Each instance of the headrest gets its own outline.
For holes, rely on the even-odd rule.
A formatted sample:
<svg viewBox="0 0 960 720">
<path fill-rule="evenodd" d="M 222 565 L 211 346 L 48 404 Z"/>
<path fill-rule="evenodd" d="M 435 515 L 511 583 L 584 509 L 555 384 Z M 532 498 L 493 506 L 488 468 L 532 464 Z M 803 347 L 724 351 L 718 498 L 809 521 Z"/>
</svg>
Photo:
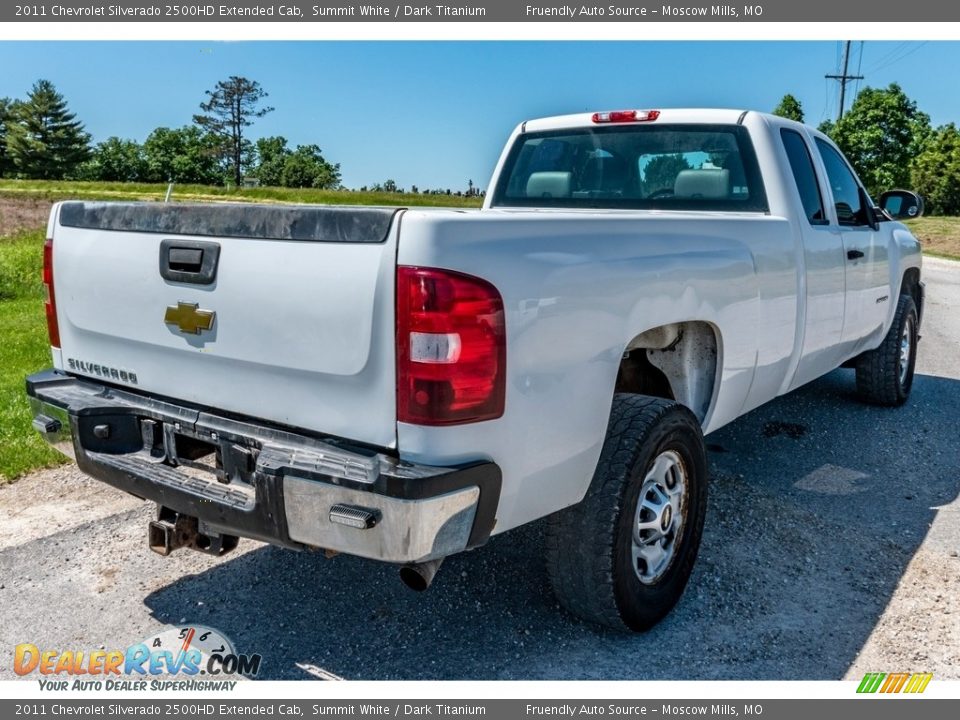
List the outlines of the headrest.
<svg viewBox="0 0 960 720">
<path fill-rule="evenodd" d="M 726 169 L 688 169 L 680 171 L 676 178 L 674 185 L 674 196 L 680 198 L 695 198 L 710 199 L 727 198 L 730 194 L 730 172 Z"/>
<path fill-rule="evenodd" d="M 557 197 L 570 197 L 572 172 L 550 171 L 533 172 L 528 179 L 526 190 L 527 197 L 544 197 L 548 198 Z"/>
</svg>

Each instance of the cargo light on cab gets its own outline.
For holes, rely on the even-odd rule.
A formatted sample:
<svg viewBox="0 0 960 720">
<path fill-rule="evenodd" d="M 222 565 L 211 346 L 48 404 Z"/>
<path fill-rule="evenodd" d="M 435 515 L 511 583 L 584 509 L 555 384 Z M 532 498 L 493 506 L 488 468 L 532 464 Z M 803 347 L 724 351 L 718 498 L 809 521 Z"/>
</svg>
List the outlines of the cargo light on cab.
<svg viewBox="0 0 960 720">
<path fill-rule="evenodd" d="M 592 122 L 597 124 L 656 121 L 660 114 L 660 110 L 622 110 L 620 111 L 597 112 L 592 115 Z"/>
</svg>

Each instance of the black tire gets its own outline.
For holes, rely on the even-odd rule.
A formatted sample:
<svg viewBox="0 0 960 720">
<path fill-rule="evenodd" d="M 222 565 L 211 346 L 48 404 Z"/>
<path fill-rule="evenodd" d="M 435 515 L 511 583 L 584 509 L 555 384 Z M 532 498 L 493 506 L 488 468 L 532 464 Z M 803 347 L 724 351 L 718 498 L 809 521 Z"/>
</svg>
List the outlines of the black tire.
<svg viewBox="0 0 960 720">
<path fill-rule="evenodd" d="M 891 328 L 880 346 L 859 356 L 856 363 L 856 383 L 858 395 L 863 401 L 882 406 L 900 406 L 907 400 L 913 381 L 918 341 L 917 312 L 913 299 L 908 295 L 900 295 Z M 902 356 L 902 341 L 905 336 L 910 340 L 905 362 Z"/>
<path fill-rule="evenodd" d="M 582 619 L 622 631 L 646 631 L 669 613 L 681 596 L 694 566 L 701 538 L 707 503 L 707 461 L 700 425 L 693 413 L 676 402 L 639 395 L 617 394 L 614 399 L 604 446 L 590 487 L 583 501 L 549 517 L 545 540 L 548 571 L 554 593 L 563 607 Z M 640 490 L 656 459 L 664 453 L 679 458 L 686 476 L 685 509 L 682 523 L 673 540 L 672 558 L 658 577 L 643 583 L 634 567 L 634 527 Z"/>
</svg>

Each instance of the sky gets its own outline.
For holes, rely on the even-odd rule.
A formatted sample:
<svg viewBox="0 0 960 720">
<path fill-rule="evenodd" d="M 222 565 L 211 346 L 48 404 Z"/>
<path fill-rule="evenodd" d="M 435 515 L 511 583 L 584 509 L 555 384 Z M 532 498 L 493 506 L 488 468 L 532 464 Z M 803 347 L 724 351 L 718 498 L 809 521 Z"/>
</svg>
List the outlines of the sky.
<svg viewBox="0 0 960 720">
<path fill-rule="evenodd" d="M 344 185 L 354 188 L 392 179 L 401 187 L 466 189 L 469 180 L 486 189 L 503 144 L 513 128 L 525 119 L 575 112 L 633 108 L 726 107 L 770 111 L 788 91 L 800 99 L 810 125 L 837 114 L 838 84 L 823 77 L 840 67 L 840 42 L 648 42 L 435 42 L 301 42 L 49 42 L 0 42 L 0 97 L 24 97 L 36 79 L 51 79 L 96 142 L 114 135 L 141 141 L 156 127 L 186 125 L 216 81 L 238 74 L 260 82 L 275 110 L 250 127 L 253 137 L 282 135 L 295 144 L 319 144 L 327 161 L 340 163 Z M 960 42 L 869 42 L 852 44 L 850 73 L 866 75 L 859 87 L 899 83 L 935 124 L 960 121 L 960 93 L 945 91 L 944 78 L 952 79 L 960 64 Z M 849 84 L 847 108 L 857 83 Z"/>
</svg>

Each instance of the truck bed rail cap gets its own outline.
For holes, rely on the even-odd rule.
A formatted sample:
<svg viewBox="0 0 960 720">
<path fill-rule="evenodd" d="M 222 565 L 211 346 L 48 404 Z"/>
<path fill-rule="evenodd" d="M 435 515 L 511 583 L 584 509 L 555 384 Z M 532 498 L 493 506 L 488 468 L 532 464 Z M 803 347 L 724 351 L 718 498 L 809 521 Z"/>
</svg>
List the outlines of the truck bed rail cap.
<svg viewBox="0 0 960 720">
<path fill-rule="evenodd" d="M 59 219 L 60 226 L 99 230 L 181 235 L 340 243 L 380 243 L 386 240 L 393 217 L 403 208 L 339 206 L 283 205 L 269 205 L 238 203 L 211 203 L 87 202 L 69 201 L 61 205 Z"/>
</svg>

